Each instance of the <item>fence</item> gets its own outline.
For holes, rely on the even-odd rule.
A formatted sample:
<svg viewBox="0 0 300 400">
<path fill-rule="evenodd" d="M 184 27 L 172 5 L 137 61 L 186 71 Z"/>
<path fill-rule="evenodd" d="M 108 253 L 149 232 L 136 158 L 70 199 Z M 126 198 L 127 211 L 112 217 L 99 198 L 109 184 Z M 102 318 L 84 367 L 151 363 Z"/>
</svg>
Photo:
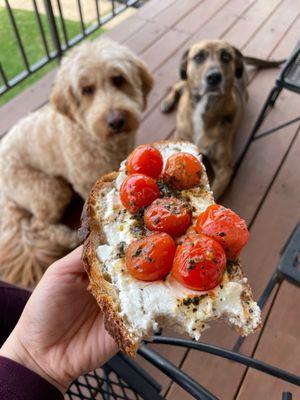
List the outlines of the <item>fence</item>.
<svg viewBox="0 0 300 400">
<path fill-rule="evenodd" d="M 2 81 L 0 88 L 0 95 L 5 93 L 25 79 L 39 70 L 53 60 L 60 58 L 65 51 L 86 37 L 94 32 L 123 11 L 130 7 L 138 7 L 145 1 L 141 0 L 112 0 L 108 1 L 94 0 L 89 0 L 89 2 L 78 0 L 74 0 L 74 6 L 77 10 L 78 19 L 80 27 L 80 33 L 70 37 L 66 24 L 66 20 L 64 16 L 64 0 L 27 0 L 22 3 L 32 4 L 32 11 L 34 12 L 39 36 L 43 50 L 44 55 L 32 64 L 29 60 L 20 29 L 15 17 L 15 9 L 12 8 L 10 0 L 4 0 L 4 2 L 9 21 L 15 40 L 16 45 L 24 66 L 24 70 L 9 78 L 8 76 L 9 72 L 0 61 L 0 77 Z M 84 8 L 88 4 L 90 12 L 91 4 L 94 4 L 94 18 L 87 24 L 84 20 Z M 46 26 L 42 18 L 43 14 L 47 16 Z M 105 2 L 106 11 L 102 13 L 102 6 Z M 50 33 L 50 37 L 46 33 L 46 28 Z M 41 11 L 43 5 L 43 13 Z"/>
</svg>

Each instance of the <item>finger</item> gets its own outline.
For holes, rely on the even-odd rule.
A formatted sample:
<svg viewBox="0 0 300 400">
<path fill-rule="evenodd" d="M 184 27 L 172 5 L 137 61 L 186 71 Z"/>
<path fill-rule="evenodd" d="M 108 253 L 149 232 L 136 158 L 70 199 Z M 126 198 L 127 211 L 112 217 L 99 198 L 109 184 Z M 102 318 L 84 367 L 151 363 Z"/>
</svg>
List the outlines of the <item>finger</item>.
<svg viewBox="0 0 300 400">
<path fill-rule="evenodd" d="M 80 274 L 85 273 L 85 272 L 81 258 L 82 254 L 83 246 L 79 246 L 74 250 L 64 257 L 52 264 L 51 269 L 56 272 L 61 273 L 67 273 Z"/>
</svg>

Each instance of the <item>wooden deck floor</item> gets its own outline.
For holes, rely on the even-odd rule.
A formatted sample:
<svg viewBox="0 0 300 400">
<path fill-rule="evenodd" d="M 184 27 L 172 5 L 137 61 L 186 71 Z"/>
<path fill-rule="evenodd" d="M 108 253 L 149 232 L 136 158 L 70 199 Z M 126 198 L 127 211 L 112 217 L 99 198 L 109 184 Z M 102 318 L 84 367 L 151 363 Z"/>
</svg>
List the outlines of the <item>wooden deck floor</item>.
<svg viewBox="0 0 300 400">
<path fill-rule="evenodd" d="M 182 52 L 199 39 L 221 37 L 238 47 L 246 54 L 266 58 L 285 58 L 291 51 L 300 37 L 300 6 L 297 0 L 152 0 L 135 14 L 108 34 L 112 38 L 124 43 L 136 52 L 148 63 L 156 79 L 156 86 L 151 94 L 138 136 L 138 144 L 170 137 L 175 129 L 175 113 L 167 116 L 160 113 L 159 105 L 168 87 L 176 81 L 178 74 L 178 65 Z M 291 125 L 278 134 L 265 137 L 251 146 L 233 182 L 223 199 L 224 204 L 231 207 L 247 220 L 251 233 L 251 239 L 242 256 L 243 265 L 257 298 L 260 294 L 278 263 L 280 251 L 299 218 L 300 204 L 299 158 L 300 150 L 299 126 Z M 204 354 L 161 346 L 155 346 L 156 350 L 171 360 L 221 399 L 260 400 L 281 398 L 282 391 L 291 391 L 295 399 L 300 398 L 300 388 L 227 361 Z M 265 324 L 259 332 L 249 337 L 243 344 L 241 351 L 300 375 L 300 320 L 299 316 L 300 290 L 287 283 L 283 283 L 278 291 L 272 294 L 264 311 Z M 20 117 L 39 107 L 47 101 L 54 73 L 52 73 L 0 110 L 0 136 L 6 132 Z M 250 97 L 245 117 L 236 140 L 235 157 L 239 155 L 262 104 L 277 75 L 277 69 L 256 73 L 249 86 Z M 277 102 L 275 109 L 269 114 L 262 128 L 268 128 L 297 116 L 300 108 L 300 97 L 284 91 Z M 203 341 L 231 348 L 237 339 L 237 334 L 221 323 L 217 323 L 203 335 Z M 142 360 L 142 364 L 161 381 L 167 400 L 184 400 L 192 398 Z"/>
</svg>

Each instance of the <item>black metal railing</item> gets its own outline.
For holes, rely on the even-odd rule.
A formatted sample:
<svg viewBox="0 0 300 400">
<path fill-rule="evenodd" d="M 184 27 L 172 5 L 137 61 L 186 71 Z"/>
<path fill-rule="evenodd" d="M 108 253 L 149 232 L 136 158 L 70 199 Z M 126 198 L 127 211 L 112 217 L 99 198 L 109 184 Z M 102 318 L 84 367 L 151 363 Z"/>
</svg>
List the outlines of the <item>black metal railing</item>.
<svg viewBox="0 0 300 400">
<path fill-rule="evenodd" d="M 102 13 L 102 6 L 104 2 L 100 0 L 94 0 L 94 17 L 87 22 L 84 19 L 84 13 L 87 2 L 79 0 L 74 0 L 74 7 L 77 11 L 79 27 L 80 32 L 70 37 L 66 24 L 66 20 L 64 14 L 64 4 L 63 0 L 43 0 L 44 7 L 42 11 L 40 4 L 36 0 L 32 0 L 32 11 L 35 15 L 37 32 L 43 49 L 43 56 L 33 62 L 30 62 L 25 44 L 20 31 L 20 27 L 15 16 L 15 11 L 12 7 L 9 0 L 5 0 L 5 7 L 9 21 L 9 24 L 14 36 L 15 44 L 22 61 L 22 70 L 13 76 L 8 76 L 12 73 L 5 67 L 1 61 L 1 46 L 0 49 L 0 95 L 5 93 L 52 61 L 60 58 L 65 51 L 86 37 L 93 33 L 117 15 L 121 13 L 129 7 L 139 7 L 146 0 L 106 0 L 106 10 Z M 43 14 L 47 16 L 46 27 L 42 20 Z M 50 36 L 46 34 L 46 29 L 50 32 Z M 91 7 L 92 0 L 88 2 Z"/>
</svg>

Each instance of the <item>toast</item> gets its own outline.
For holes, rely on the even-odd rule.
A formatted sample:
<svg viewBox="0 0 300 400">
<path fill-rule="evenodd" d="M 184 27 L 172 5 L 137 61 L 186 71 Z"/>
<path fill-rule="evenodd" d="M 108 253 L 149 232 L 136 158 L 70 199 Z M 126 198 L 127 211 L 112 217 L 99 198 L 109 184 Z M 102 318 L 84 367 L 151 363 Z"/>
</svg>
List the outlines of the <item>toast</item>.
<svg viewBox="0 0 300 400">
<path fill-rule="evenodd" d="M 253 299 L 251 289 L 244 275 L 239 261 L 228 261 L 222 281 L 216 288 L 205 292 L 188 289 L 175 280 L 170 274 L 163 280 L 151 282 L 143 282 L 132 277 L 126 268 L 125 251 L 130 243 L 145 236 L 146 232 L 140 214 L 130 214 L 120 202 L 119 189 L 126 176 L 126 159 L 121 165 L 119 172 L 115 172 L 105 175 L 96 182 L 85 204 L 82 216 L 81 236 L 84 240 L 83 262 L 90 280 L 89 289 L 97 301 L 104 316 L 106 329 L 113 337 L 121 350 L 130 356 L 135 356 L 139 341 L 150 336 L 160 327 L 169 327 L 180 333 L 187 333 L 198 341 L 202 331 L 208 327 L 208 322 L 221 317 L 238 331 L 240 335 L 245 336 L 257 329 L 261 323 L 260 309 Z M 180 195 L 185 197 L 192 207 L 192 223 L 209 206 L 215 203 L 210 189 L 205 169 L 202 163 L 201 183 L 191 189 L 181 191 Z M 201 161 L 201 156 L 197 147 L 189 142 L 172 142 L 162 141 L 151 144 L 162 153 L 164 162 L 169 155 L 182 151 L 191 153 Z"/>
</svg>

